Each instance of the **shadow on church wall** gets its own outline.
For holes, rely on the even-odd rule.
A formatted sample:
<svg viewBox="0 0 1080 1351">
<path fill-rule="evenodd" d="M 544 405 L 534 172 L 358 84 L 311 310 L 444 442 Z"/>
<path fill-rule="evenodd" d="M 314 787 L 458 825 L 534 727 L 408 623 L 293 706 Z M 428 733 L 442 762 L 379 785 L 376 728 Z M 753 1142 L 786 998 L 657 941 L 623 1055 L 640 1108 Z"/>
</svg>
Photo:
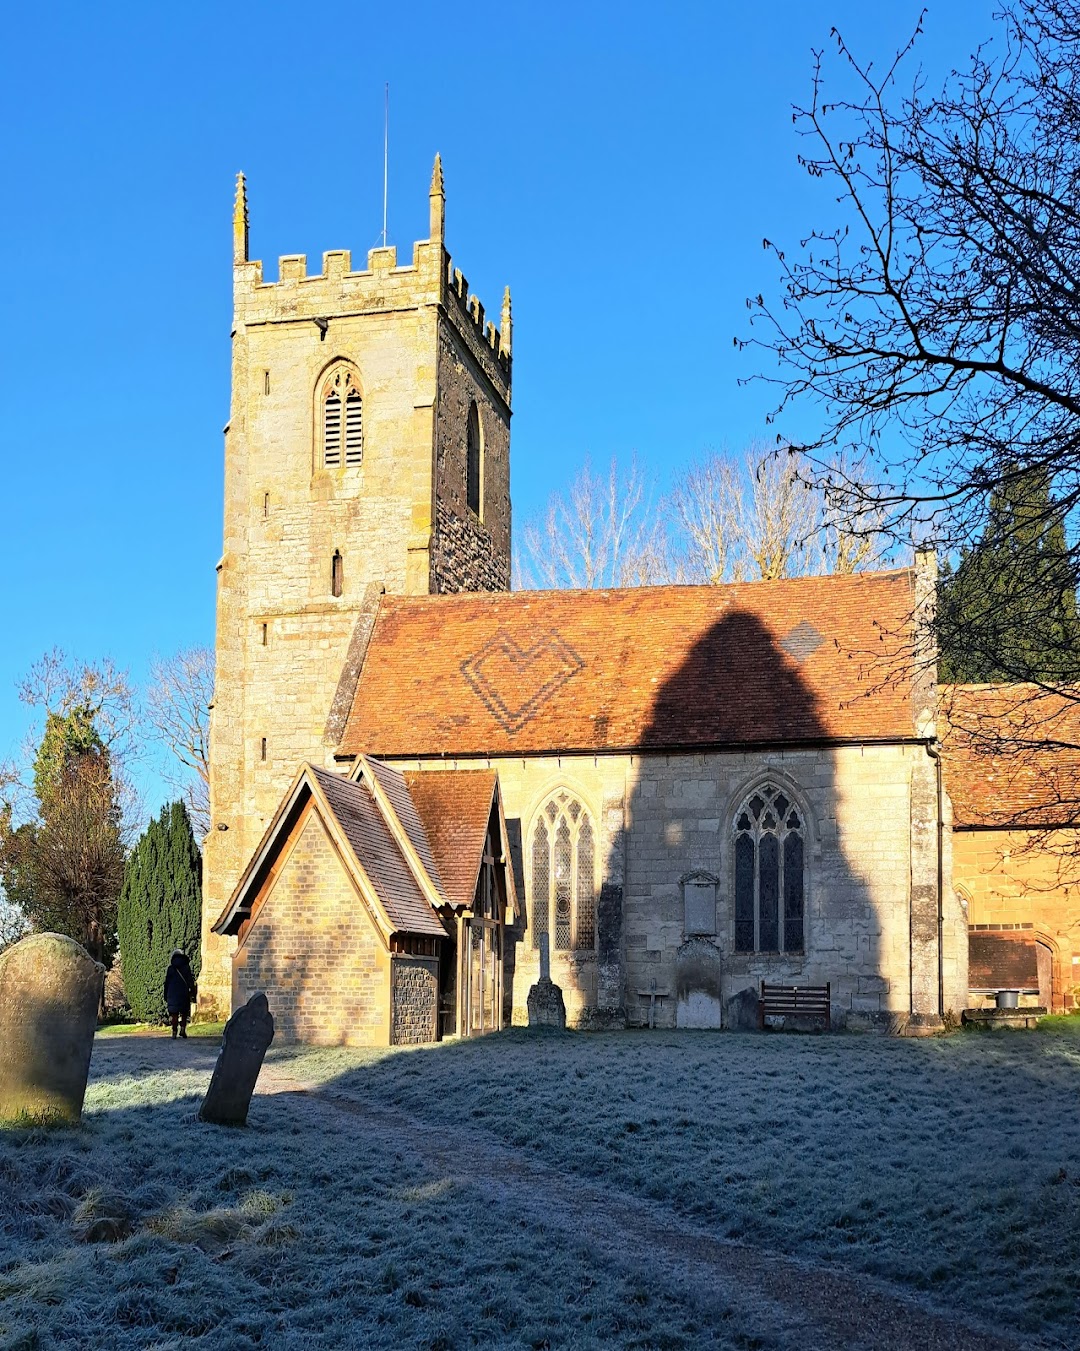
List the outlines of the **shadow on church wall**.
<svg viewBox="0 0 1080 1351">
<path fill-rule="evenodd" d="M 612 803 L 604 757 L 562 757 L 568 782 L 592 783 L 593 806 L 606 822 L 595 975 L 579 962 L 553 960 L 552 977 L 598 1005 L 583 1026 L 654 1022 L 658 1026 L 713 1026 L 742 1024 L 753 1018 L 754 994 L 761 979 L 832 985 L 834 1020 L 887 1024 L 913 1007 L 909 899 L 913 867 L 911 778 L 932 782 L 933 767 L 921 746 L 829 745 L 830 730 L 817 695 L 800 673 L 799 664 L 752 612 L 726 613 L 692 646 L 681 665 L 658 689 L 625 781 L 626 801 Z M 523 999 L 536 959 L 523 922 L 507 935 L 507 1022 Z M 524 863 L 534 822 L 513 824 L 515 877 L 527 914 L 532 903 Z M 921 936 L 933 949 L 933 969 L 923 972 L 936 1008 L 936 887 L 932 931 Z M 737 870 L 741 868 L 748 898 L 736 914 Z M 730 748 L 685 750 L 687 743 Z"/>
</svg>

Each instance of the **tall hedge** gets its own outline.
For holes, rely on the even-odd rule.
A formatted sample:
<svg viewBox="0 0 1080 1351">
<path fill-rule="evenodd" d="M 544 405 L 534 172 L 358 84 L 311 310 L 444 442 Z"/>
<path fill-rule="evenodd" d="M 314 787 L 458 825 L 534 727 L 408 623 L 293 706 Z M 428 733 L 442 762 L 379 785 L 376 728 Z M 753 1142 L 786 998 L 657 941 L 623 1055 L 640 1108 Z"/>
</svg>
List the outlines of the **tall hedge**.
<svg viewBox="0 0 1080 1351">
<path fill-rule="evenodd" d="M 188 955 L 196 977 L 200 968 L 201 857 L 185 804 L 179 800 L 164 807 L 159 818 L 152 821 L 130 855 L 119 900 L 118 929 L 121 964 L 126 999 L 133 1013 L 142 1020 L 156 1021 L 166 1016 L 162 987 L 173 949 L 180 948 Z"/>
</svg>

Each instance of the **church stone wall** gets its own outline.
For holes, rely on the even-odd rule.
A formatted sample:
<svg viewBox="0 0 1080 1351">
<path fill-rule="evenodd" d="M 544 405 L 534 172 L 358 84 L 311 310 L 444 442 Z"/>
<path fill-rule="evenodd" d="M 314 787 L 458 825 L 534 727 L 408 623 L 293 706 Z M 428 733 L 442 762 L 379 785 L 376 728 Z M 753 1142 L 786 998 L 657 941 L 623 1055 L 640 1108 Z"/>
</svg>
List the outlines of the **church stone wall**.
<svg viewBox="0 0 1080 1351">
<path fill-rule="evenodd" d="M 319 1044 L 386 1045 L 389 1039 L 390 958 L 318 817 L 311 813 L 237 953 L 233 965 L 233 998 L 238 1007 L 259 990 L 266 992 L 279 1040 Z"/>
<path fill-rule="evenodd" d="M 498 772 L 514 850 L 515 878 L 524 912 L 507 938 L 508 1019 L 525 1022 L 527 992 L 540 975 L 529 910 L 529 844 L 533 818 L 551 791 L 563 786 L 580 799 L 600 826 L 597 882 L 601 928 L 597 954 L 551 952 L 551 977 L 562 986 L 571 1026 L 608 1026 L 619 1020 L 647 1022 L 651 1002 L 657 1025 L 675 1027 L 678 986 L 687 946 L 681 878 L 695 870 L 717 877 L 717 936 L 722 1004 L 765 979 L 832 984 L 836 1022 L 896 1028 L 914 1012 L 936 1016 L 938 979 L 936 889 L 931 930 L 918 929 L 912 962 L 912 898 L 936 880 L 936 796 L 926 797 L 926 783 L 935 784 L 933 763 L 921 745 L 782 752 L 636 756 L 614 755 L 456 761 L 446 767 L 494 767 Z M 806 951 L 802 954 L 735 954 L 733 815 L 749 788 L 766 780 L 788 786 L 808 817 Z M 946 885 L 944 975 L 946 1008 L 958 1010 L 966 1005 L 966 944 L 962 914 Z M 913 990 L 913 968 L 933 974 L 924 989 Z M 438 772 L 437 766 L 414 760 L 408 766 Z M 615 951 L 605 946 L 614 933 Z"/>
</svg>

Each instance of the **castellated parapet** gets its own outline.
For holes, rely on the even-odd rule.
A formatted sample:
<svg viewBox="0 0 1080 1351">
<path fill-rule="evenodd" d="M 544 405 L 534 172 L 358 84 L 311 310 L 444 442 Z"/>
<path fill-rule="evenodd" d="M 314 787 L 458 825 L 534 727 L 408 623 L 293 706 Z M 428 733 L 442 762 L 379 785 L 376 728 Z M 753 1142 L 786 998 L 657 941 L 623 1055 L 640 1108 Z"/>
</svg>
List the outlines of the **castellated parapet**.
<svg viewBox="0 0 1080 1351">
<path fill-rule="evenodd" d="M 429 192 L 431 237 L 413 245 L 411 263 L 399 266 L 394 246 L 372 249 L 363 270 L 354 271 L 348 249 L 324 252 L 321 272 L 309 275 L 304 255 L 281 257 L 276 281 L 264 281 L 262 262 L 250 259 L 247 184 L 239 176 L 233 216 L 234 305 L 231 408 L 225 435 L 224 549 L 218 568 L 216 679 L 211 734 L 211 833 L 206 843 L 201 1008 L 225 1011 L 230 994 L 229 943 L 208 933 L 301 761 L 325 762 L 332 753 L 323 740 L 333 698 L 369 583 L 405 594 L 508 589 L 510 581 L 509 459 L 511 400 L 511 310 L 508 290 L 497 329 L 444 247 L 445 195 L 438 157 Z"/>
</svg>

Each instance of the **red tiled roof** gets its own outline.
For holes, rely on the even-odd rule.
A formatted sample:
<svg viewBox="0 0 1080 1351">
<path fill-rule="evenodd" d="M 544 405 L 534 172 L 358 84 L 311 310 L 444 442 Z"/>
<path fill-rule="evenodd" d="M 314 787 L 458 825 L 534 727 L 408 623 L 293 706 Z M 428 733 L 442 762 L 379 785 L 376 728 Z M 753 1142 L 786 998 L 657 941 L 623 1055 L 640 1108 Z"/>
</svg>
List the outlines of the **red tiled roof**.
<svg viewBox="0 0 1080 1351">
<path fill-rule="evenodd" d="M 939 727 L 945 760 L 945 784 L 954 808 L 954 824 L 959 827 L 988 826 L 1042 827 L 1080 824 L 1080 690 L 1076 697 L 1046 692 L 1033 684 L 941 686 Z"/>
<path fill-rule="evenodd" d="M 728 585 L 383 598 L 339 750 L 342 756 L 364 753 L 392 757 L 682 748 L 809 741 L 910 739 L 914 736 L 910 671 L 899 654 L 910 642 L 914 573 L 903 571 Z"/>
<path fill-rule="evenodd" d="M 404 780 L 431 844 L 448 899 L 456 906 L 472 907 L 487 830 L 493 806 L 497 779 L 495 771 L 431 771 L 405 772 Z"/>
<path fill-rule="evenodd" d="M 445 937 L 445 931 L 391 832 L 366 784 L 352 782 L 340 775 L 312 766 L 312 770 L 354 853 L 375 889 L 379 900 L 394 929 L 409 933 Z"/>
<path fill-rule="evenodd" d="M 364 770 L 374 775 L 398 819 L 429 878 L 437 889 L 445 895 L 439 868 L 426 830 L 404 776 L 399 771 L 377 760 L 363 756 L 351 776 L 355 781 Z"/>
</svg>

